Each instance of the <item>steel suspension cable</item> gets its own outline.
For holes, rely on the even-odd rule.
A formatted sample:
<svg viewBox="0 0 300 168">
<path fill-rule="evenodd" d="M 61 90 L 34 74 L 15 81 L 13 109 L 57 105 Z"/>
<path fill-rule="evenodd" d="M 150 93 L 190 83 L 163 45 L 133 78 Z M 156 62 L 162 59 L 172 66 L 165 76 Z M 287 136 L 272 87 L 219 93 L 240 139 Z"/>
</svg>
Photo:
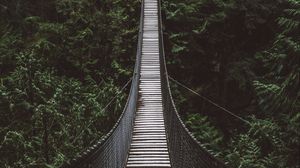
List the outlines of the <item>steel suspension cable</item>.
<svg viewBox="0 0 300 168">
<path fill-rule="evenodd" d="M 138 40 L 137 50 L 136 55 L 136 62 L 134 68 L 134 72 L 132 77 L 123 87 L 100 111 L 102 112 L 109 108 L 110 106 L 120 94 L 128 86 L 131 80 L 131 86 L 125 106 L 119 118 L 109 132 L 100 139 L 95 143 L 82 152 L 81 152 L 75 157 L 72 160 L 64 162 L 61 168 L 98 168 L 99 166 L 103 168 L 121 168 L 125 166 L 129 148 L 132 137 L 133 127 L 138 98 L 138 86 L 139 82 L 141 61 L 142 49 L 142 40 L 144 13 L 144 4 L 142 0 L 141 7 L 141 13 Z M 89 125 L 97 121 L 92 119 Z"/>
<path fill-rule="evenodd" d="M 213 101 L 206 97 L 200 94 L 183 84 L 176 80 L 170 76 L 168 74 L 169 79 L 170 79 L 177 84 L 183 87 L 193 93 L 207 101 L 217 107 L 221 109 L 232 116 L 242 121 L 243 122 L 244 122 L 249 125 L 249 127 L 253 128 L 253 124 L 239 116 L 230 111 L 223 107 L 219 105 Z M 260 129 L 262 128 L 261 127 L 257 128 L 258 131 L 264 135 L 270 140 L 270 137 L 269 139 L 268 134 L 265 133 L 264 130 Z"/>
<path fill-rule="evenodd" d="M 100 113 L 104 112 L 109 106 L 117 97 L 118 96 L 122 93 L 132 80 L 132 77 L 130 77 L 130 78 L 126 83 L 117 94 L 113 97 L 101 111 Z"/>
<path fill-rule="evenodd" d="M 186 89 L 199 97 L 200 97 L 213 105 L 219 108 L 228 114 L 234 117 L 247 124 L 251 126 L 251 123 L 250 122 L 235 114 L 224 107 L 223 107 L 220 105 L 216 103 L 212 100 L 202 95 L 190 88 L 184 84 L 171 77 L 172 76 L 168 75 L 169 79 L 171 80 L 180 86 Z"/>
<path fill-rule="evenodd" d="M 113 102 L 117 97 L 119 95 L 122 93 L 132 80 L 132 77 L 130 77 L 130 78 L 126 83 L 116 95 L 112 98 L 100 112 L 101 113 L 103 113 Z M 87 126 L 86 128 L 89 128 L 96 120 L 92 121 L 90 121 L 90 122 Z M 83 131 L 76 137 L 80 137 L 84 132 L 84 129 Z M 72 141 L 75 142 L 75 140 Z"/>
</svg>

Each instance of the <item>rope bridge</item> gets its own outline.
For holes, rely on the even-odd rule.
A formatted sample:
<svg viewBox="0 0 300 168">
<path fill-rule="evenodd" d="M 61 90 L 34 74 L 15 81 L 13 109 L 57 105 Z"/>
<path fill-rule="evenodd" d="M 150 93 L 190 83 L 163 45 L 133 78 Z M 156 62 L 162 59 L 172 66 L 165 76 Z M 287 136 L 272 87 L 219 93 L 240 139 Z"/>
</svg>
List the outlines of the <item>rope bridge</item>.
<svg viewBox="0 0 300 168">
<path fill-rule="evenodd" d="M 143 0 L 141 6 L 141 13 L 136 61 L 131 87 L 128 99 L 124 109 L 120 117 L 110 132 L 94 145 L 68 163 L 63 164 L 62 168 L 113 168 L 136 167 L 157 167 L 164 168 L 168 167 L 177 168 L 226 168 L 225 164 L 217 159 L 206 150 L 192 135 L 184 125 L 175 107 L 171 94 L 165 58 L 162 28 L 161 13 L 161 4 L 160 0 Z"/>
</svg>

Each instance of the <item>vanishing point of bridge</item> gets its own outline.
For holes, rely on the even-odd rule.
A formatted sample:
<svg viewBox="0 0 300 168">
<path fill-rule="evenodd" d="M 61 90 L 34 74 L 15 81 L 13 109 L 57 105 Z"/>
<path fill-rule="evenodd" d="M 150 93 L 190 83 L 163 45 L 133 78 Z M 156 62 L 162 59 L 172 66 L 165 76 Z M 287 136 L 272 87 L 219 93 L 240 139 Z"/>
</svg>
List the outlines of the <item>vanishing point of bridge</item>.
<svg viewBox="0 0 300 168">
<path fill-rule="evenodd" d="M 157 0 L 147 0 L 144 4 L 144 21 L 142 39 L 141 70 L 140 68 L 139 88 L 138 105 L 134 125 L 131 143 L 126 167 L 171 167 L 170 162 L 165 129 L 162 103 L 160 71 L 159 48 L 158 14 Z"/>
<path fill-rule="evenodd" d="M 141 6 L 141 13 L 139 37 L 136 62 L 129 97 L 123 112 L 115 125 L 112 129 L 106 136 L 69 163 L 65 163 L 62 167 L 71 168 L 161 168 L 173 167 L 171 168 L 226 168 L 224 164 L 209 153 L 201 145 L 190 133 L 184 125 L 177 112 L 171 95 L 165 61 L 161 19 L 160 0 L 143 0 Z"/>
</svg>

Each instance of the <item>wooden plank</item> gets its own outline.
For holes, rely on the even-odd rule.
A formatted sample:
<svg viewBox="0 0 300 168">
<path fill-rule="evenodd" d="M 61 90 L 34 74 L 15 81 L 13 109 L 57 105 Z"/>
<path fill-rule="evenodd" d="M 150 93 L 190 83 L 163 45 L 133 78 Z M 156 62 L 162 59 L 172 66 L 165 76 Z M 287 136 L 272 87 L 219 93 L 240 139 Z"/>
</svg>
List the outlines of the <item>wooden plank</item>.
<svg viewBox="0 0 300 168">
<path fill-rule="evenodd" d="M 163 112 L 160 73 L 159 37 L 158 26 L 158 9 L 156 0 L 145 0 L 144 13 L 144 27 L 142 43 L 142 52 L 139 90 L 139 106 L 137 109 L 133 133 L 132 142 L 130 147 L 128 159 L 126 167 L 156 167 L 160 168 L 167 167 L 171 167 L 170 162 L 166 137 Z"/>
</svg>

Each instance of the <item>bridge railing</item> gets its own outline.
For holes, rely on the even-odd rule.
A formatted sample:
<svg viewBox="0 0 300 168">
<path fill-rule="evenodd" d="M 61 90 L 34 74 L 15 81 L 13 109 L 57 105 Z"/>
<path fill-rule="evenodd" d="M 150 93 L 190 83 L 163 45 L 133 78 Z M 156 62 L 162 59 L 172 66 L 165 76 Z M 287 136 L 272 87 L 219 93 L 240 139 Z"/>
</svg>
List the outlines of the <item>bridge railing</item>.
<svg viewBox="0 0 300 168">
<path fill-rule="evenodd" d="M 206 150 L 193 136 L 189 131 L 184 124 L 177 111 L 172 97 L 170 88 L 169 83 L 165 57 L 162 25 L 161 4 L 161 0 L 158 0 L 159 13 L 160 49 L 161 76 L 162 88 L 163 103 L 165 122 L 168 144 L 172 168 L 226 168 L 225 164 L 221 161 L 217 159 Z"/>
<path fill-rule="evenodd" d="M 63 168 L 100 168 L 121 168 L 125 166 L 127 160 L 128 150 L 129 150 L 132 137 L 133 127 L 138 97 L 138 89 L 140 73 L 140 63 L 142 51 L 141 52 L 142 47 L 143 27 L 144 6 L 143 1 L 141 7 L 141 12 L 139 30 L 138 44 L 137 51 L 136 60 L 132 82 L 130 91 L 127 102 L 123 111 L 117 122 L 107 135 L 105 136 L 94 145 L 83 152 L 77 156 L 77 157 L 61 166 Z"/>
</svg>

